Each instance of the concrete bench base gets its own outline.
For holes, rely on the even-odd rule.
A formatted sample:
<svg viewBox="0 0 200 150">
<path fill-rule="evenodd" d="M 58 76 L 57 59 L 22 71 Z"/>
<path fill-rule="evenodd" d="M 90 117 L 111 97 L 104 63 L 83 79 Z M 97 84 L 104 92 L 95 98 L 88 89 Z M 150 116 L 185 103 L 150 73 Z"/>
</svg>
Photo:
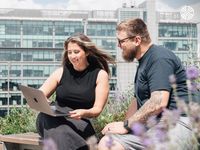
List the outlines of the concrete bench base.
<svg viewBox="0 0 200 150">
<path fill-rule="evenodd" d="M 0 150 L 42 150 L 42 141 L 39 135 L 35 133 L 23 133 L 25 134 L 20 134 L 4 135 L 0 135 Z"/>
</svg>

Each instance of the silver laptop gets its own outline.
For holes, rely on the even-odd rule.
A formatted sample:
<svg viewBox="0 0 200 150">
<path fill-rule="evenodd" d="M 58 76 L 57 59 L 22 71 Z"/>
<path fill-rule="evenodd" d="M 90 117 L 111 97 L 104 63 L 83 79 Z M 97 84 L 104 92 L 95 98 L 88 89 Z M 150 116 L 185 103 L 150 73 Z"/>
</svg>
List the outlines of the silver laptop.
<svg viewBox="0 0 200 150">
<path fill-rule="evenodd" d="M 27 102 L 27 103 L 30 107 L 31 108 L 37 111 L 39 111 L 47 114 L 53 116 L 69 116 L 68 110 L 69 111 L 73 109 L 69 108 L 66 107 L 64 111 L 60 111 L 62 110 L 57 106 L 52 106 L 47 102 L 49 101 L 42 91 L 37 89 L 22 85 L 19 85 L 19 88 L 22 92 Z"/>
</svg>

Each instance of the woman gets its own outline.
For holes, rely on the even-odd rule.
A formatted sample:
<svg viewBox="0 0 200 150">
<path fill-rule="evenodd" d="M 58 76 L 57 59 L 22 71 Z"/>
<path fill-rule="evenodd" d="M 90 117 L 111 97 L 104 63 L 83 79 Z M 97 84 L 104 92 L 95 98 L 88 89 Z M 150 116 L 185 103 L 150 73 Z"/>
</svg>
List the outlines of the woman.
<svg viewBox="0 0 200 150">
<path fill-rule="evenodd" d="M 54 72 L 52 74 L 44 83 L 39 90 L 42 90 L 47 97 L 50 97 L 56 91 L 56 105 L 64 111 L 68 107 L 72 109 L 69 113 L 69 117 L 53 117 L 43 113 L 39 113 L 37 120 L 37 128 L 39 133 L 45 139 L 50 138 L 54 141 L 56 145 L 58 150 L 75 150 L 88 149 L 85 140 L 89 137 L 95 134 L 95 132 L 88 118 L 97 117 L 102 111 L 107 101 L 109 90 L 109 71 L 108 62 L 113 62 L 112 58 L 101 51 L 94 45 L 88 37 L 82 34 L 78 34 L 80 35 L 73 36 L 67 39 L 64 44 L 64 50 L 63 65 Z"/>
</svg>

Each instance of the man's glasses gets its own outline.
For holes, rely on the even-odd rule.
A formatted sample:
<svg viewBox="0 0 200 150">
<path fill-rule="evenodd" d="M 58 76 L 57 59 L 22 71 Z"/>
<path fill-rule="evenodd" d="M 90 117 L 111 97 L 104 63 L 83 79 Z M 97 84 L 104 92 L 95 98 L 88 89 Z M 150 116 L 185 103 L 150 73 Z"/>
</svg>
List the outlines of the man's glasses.
<svg viewBox="0 0 200 150">
<path fill-rule="evenodd" d="M 125 41 L 131 38 L 134 38 L 136 36 L 129 36 L 131 37 L 127 37 L 125 38 L 120 40 L 119 38 L 118 41 L 119 46 L 120 46 L 125 42 L 127 42 Z"/>
</svg>

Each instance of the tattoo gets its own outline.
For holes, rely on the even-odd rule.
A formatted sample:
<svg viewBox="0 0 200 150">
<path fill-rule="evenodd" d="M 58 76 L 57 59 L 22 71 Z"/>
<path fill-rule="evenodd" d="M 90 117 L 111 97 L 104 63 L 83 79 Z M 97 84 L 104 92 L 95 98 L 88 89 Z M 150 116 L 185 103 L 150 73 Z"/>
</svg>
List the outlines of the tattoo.
<svg viewBox="0 0 200 150">
<path fill-rule="evenodd" d="M 150 99 L 146 101 L 144 105 L 137 111 L 136 112 L 133 116 L 129 118 L 129 122 L 131 123 L 135 122 L 139 122 L 146 123 L 146 122 L 150 116 L 155 115 L 161 112 L 162 108 L 161 101 L 162 103 L 163 96 L 162 91 L 154 91 L 156 92 L 152 92 Z"/>
</svg>

